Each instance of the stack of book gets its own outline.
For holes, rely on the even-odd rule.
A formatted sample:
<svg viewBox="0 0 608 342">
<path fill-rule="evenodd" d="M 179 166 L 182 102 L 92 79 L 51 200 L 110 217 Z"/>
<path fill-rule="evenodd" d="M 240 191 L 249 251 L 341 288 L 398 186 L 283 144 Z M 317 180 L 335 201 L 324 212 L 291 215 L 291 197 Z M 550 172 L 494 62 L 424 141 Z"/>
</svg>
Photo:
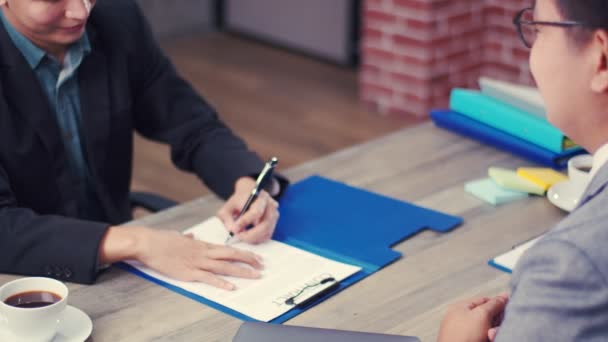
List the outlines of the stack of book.
<svg viewBox="0 0 608 342">
<path fill-rule="evenodd" d="M 547 121 L 544 104 L 536 88 L 519 85 L 487 78 L 480 78 L 480 85 L 481 91 L 462 89 L 454 89 L 451 94 L 449 110 L 436 110 L 431 112 L 431 117 L 437 126 L 450 130 L 528 159 L 537 163 L 557 169 L 563 169 L 571 157 L 585 152 L 582 148 L 575 144 L 558 129 Z"/>
</svg>

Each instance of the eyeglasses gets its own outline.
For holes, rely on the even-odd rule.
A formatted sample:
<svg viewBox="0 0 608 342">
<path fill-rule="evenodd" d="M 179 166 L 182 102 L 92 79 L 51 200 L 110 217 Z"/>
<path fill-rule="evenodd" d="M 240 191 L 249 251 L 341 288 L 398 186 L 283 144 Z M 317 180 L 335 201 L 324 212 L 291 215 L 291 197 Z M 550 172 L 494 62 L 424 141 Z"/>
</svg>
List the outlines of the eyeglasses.
<svg viewBox="0 0 608 342">
<path fill-rule="evenodd" d="M 533 16 L 534 8 L 525 8 L 517 13 L 513 21 L 514 24 L 517 28 L 517 30 L 522 41 L 526 47 L 531 48 L 535 42 L 538 31 L 536 27 L 537 25 L 567 28 L 576 27 L 583 27 L 588 26 L 583 23 L 574 21 L 537 21 L 533 20 Z"/>
</svg>

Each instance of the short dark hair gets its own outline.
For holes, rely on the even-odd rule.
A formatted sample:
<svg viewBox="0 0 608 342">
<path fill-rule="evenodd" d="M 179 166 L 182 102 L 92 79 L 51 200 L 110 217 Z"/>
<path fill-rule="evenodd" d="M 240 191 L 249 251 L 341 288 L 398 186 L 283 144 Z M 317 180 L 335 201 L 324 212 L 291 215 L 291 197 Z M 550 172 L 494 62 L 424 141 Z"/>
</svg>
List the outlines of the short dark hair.
<svg viewBox="0 0 608 342">
<path fill-rule="evenodd" d="M 554 0 L 564 19 L 582 23 L 584 26 L 578 29 L 572 30 L 577 41 L 587 41 L 590 37 L 590 32 L 599 29 L 608 31 L 608 0 Z"/>
</svg>

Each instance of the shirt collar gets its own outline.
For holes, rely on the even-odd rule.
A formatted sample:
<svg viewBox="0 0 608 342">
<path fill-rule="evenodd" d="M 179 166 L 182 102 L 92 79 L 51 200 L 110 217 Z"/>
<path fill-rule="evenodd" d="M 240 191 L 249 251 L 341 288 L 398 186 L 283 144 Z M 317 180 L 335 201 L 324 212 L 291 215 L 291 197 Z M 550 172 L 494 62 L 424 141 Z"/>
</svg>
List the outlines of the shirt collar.
<svg viewBox="0 0 608 342">
<path fill-rule="evenodd" d="M 606 144 L 600 147 L 596 152 L 593 157 L 593 165 L 591 170 L 590 173 L 591 178 L 593 178 L 598 172 L 608 161 L 608 143 L 606 143 Z"/>
<path fill-rule="evenodd" d="M 13 42 L 23 55 L 32 69 L 36 69 L 47 54 L 46 52 L 35 45 L 25 36 L 14 28 L 10 22 L 6 19 L 1 9 L 0 12 L 0 18 L 8 34 Z M 79 40 L 70 46 L 68 53 L 71 55 L 79 55 L 83 57 L 87 55 L 91 50 L 91 46 L 86 31 Z"/>
</svg>

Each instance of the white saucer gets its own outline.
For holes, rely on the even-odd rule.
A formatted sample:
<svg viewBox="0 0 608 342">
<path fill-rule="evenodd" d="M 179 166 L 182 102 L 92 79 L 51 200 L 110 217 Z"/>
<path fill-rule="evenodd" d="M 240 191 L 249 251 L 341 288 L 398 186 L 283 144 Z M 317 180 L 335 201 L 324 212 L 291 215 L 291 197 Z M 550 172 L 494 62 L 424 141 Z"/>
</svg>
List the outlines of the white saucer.
<svg viewBox="0 0 608 342">
<path fill-rule="evenodd" d="M 62 317 L 57 335 L 53 338 L 52 342 L 84 342 L 91 334 L 93 326 L 92 321 L 88 315 L 79 309 L 68 305 L 65 310 L 63 318 Z M 7 342 L 15 340 L 11 333 L 0 327 L 0 341 Z"/>
<path fill-rule="evenodd" d="M 576 186 L 570 181 L 565 181 L 553 185 L 547 192 L 547 198 L 552 204 L 565 211 L 570 212 L 577 207 L 585 189 L 584 187 Z"/>
</svg>

